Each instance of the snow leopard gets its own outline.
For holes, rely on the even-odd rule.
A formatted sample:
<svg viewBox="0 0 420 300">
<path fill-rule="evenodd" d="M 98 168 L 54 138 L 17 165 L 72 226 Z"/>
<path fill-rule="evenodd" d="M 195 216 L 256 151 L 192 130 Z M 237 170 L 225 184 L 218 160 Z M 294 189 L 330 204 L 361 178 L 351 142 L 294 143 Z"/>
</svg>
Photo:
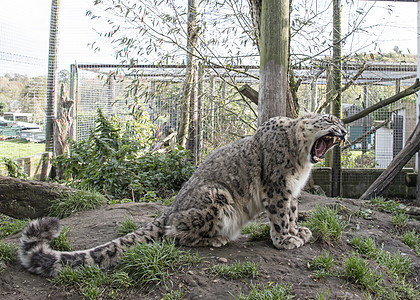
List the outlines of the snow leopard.
<svg viewBox="0 0 420 300">
<path fill-rule="evenodd" d="M 58 219 L 50 217 L 41 218 L 33 221 L 24 229 L 19 250 L 19 258 L 22 266 L 31 272 L 45 276 L 55 276 L 66 264 L 74 268 L 88 264 L 106 268 L 118 264 L 119 259 L 128 248 L 137 243 L 150 243 L 170 239 L 175 241 L 177 245 L 193 247 L 221 247 L 239 236 L 242 228 L 262 212 L 266 211 L 271 226 L 270 235 L 275 248 L 288 250 L 301 247 L 311 239 L 312 234 L 309 229 L 298 225 L 298 196 L 308 180 L 313 165 L 321 160 L 328 150 L 346 139 L 347 132 L 343 123 L 339 118 L 331 115 L 307 113 L 298 118 L 275 117 L 262 124 L 253 135 L 238 140 L 215 151 L 202 163 L 179 191 L 172 204 L 163 214 L 141 228 L 107 243 L 87 250 L 64 252 L 51 249 L 49 242 L 60 233 L 60 224 Z"/>
</svg>

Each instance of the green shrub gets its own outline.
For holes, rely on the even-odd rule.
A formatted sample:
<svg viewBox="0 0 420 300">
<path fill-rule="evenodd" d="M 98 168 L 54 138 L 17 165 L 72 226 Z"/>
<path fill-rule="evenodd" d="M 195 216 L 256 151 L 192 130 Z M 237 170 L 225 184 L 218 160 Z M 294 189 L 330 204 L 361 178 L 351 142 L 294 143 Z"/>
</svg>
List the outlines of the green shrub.
<svg viewBox="0 0 420 300">
<path fill-rule="evenodd" d="M 135 121 L 144 125 L 140 131 L 134 126 L 128 128 L 118 120 L 107 118 L 99 109 L 96 120 L 97 124 L 87 140 L 79 142 L 72 143 L 71 156 L 62 155 L 52 161 L 57 167 L 61 168 L 76 187 L 98 190 L 100 192 L 105 191 L 107 195 L 119 199 L 128 198 L 137 201 L 148 191 L 152 191 L 163 197 L 179 189 L 184 182 L 189 179 L 195 169 L 189 158 L 188 151 L 178 148 L 164 154 L 150 153 L 149 148 L 153 141 L 151 128 L 151 124 L 147 125 L 145 119 Z"/>
<path fill-rule="evenodd" d="M 0 261 L 16 261 L 17 259 L 17 246 L 14 245 L 6 242 L 0 241 Z"/>
</svg>

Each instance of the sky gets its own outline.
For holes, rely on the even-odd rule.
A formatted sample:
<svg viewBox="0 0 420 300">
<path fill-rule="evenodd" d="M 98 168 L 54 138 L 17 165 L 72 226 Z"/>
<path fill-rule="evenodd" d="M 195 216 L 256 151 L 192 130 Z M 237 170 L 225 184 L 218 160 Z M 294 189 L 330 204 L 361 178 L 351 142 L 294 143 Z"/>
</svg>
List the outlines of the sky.
<svg viewBox="0 0 420 300">
<path fill-rule="evenodd" d="M 45 66 L 48 56 L 48 44 L 51 0 L 20 0 L 8 1 L 2 0 L 0 15 L 0 75 L 7 73 L 21 73 L 30 76 L 40 73 L 45 73 Z M 116 63 L 111 45 L 105 41 L 101 41 L 95 29 L 100 27 L 99 23 L 86 17 L 86 11 L 93 6 L 93 0 L 61 0 L 60 5 L 59 60 L 59 69 L 69 69 L 70 64 L 75 62 L 82 63 Z M 364 52 L 390 52 L 396 46 L 405 53 L 415 54 L 417 50 L 417 3 L 395 2 L 381 2 L 376 3 L 374 8 L 368 15 L 364 24 L 365 28 L 377 24 L 382 25 L 373 29 L 367 34 L 361 34 L 349 41 L 347 45 L 362 47 Z M 96 41 L 101 45 L 101 52 L 96 52 L 87 45 Z M 360 5 L 372 5 L 372 1 L 360 2 Z M 342 28 L 346 28 L 346 18 L 344 14 Z M 376 45 L 372 44 L 372 40 L 377 41 Z M 388 9 L 392 8 L 392 14 Z M 344 6 L 346 1 L 342 0 Z M 321 2 L 326 0 L 317 0 Z"/>
</svg>

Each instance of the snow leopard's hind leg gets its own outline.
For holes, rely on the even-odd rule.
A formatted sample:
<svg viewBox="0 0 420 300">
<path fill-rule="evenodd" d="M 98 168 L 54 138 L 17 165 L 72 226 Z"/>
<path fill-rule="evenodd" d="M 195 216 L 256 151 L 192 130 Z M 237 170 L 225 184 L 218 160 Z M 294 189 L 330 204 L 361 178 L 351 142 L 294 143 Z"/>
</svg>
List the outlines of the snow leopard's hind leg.
<svg viewBox="0 0 420 300">
<path fill-rule="evenodd" d="M 50 243 L 53 238 L 59 235 L 61 227 L 58 219 L 49 217 L 33 220 L 24 230 L 21 238 L 21 242 L 19 250 L 19 258 L 22 266 L 32 273 L 48 276 L 54 276 L 62 269 L 64 265 L 69 265 L 74 268 L 84 265 L 97 265 L 102 268 L 105 268 L 117 264 L 120 258 L 127 248 L 137 243 L 148 243 L 161 240 L 164 233 L 163 218 L 159 218 L 140 229 L 105 244 L 86 250 L 67 252 L 58 251 L 51 249 Z"/>
</svg>

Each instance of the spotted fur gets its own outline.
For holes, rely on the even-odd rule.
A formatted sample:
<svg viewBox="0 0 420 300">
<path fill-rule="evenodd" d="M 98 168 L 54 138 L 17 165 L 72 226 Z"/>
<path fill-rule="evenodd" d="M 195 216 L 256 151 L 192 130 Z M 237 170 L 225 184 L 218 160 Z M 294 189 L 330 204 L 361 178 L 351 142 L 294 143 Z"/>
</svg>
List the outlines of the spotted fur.
<svg viewBox="0 0 420 300">
<path fill-rule="evenodd" d="M 95 264 L 103 268 L 116 264 L 124 251 L 130 246 L 137 243 L 148 243 L 161 240 L 165 237 L 174 239 L 179 245 L 221 247 L 238 236 L 242 227 L 262 211 L 267 211 L 271 225 L 271 238 L 274 246 L 279 249 L 291 249 L 300 247 L 310 240 L 312 235 L 309 229 L 297 225 L 298 208 L 296 199 L 307 182 L 313 164 L 312 153 L 317 141 L 327 135 L 344 139 L 346 131 L 341 120 L 333 116 L 324 115 L 307 114 L 299 119 L 292 119 L 281 117 L 272 118 L 261 126 L 255 134 L 220 148 L 209 156 L 199 167 L 187 183 L 183 186 L 173 203 L 164 214 L 142 228 L 105 244 L 88 250 L 65 252 L 52 250 L 49 246 L 50 240 L 60 232 L 59 220 L 52 218 L 44 218 L 33 221 L 23 232 L 19 254 L 21 264 L 31 272 L 48 276 L 54 275 L 66 264 L 76 267 L 87 264 Z"/>
</svg>

